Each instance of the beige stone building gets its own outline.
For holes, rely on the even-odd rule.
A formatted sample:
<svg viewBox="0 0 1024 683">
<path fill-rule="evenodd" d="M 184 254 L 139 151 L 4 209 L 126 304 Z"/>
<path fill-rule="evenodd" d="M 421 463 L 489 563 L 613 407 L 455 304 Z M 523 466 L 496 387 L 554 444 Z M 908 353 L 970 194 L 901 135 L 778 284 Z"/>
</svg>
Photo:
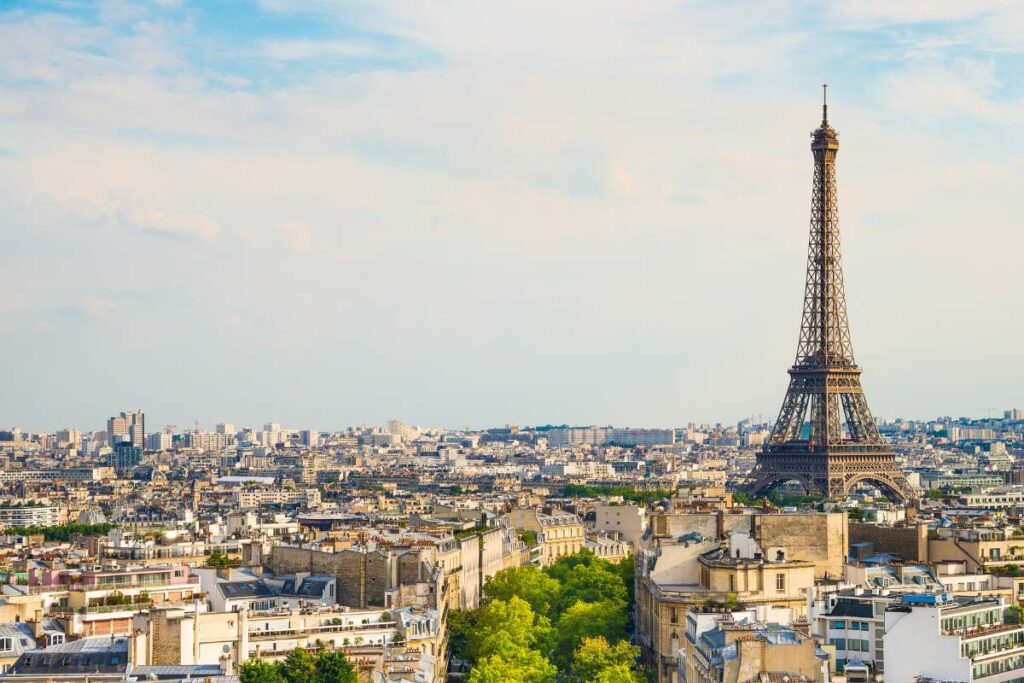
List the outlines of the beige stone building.
<svg viewBox="0 0 1024 683">
<path fill-rule="evenodd" d="M 526 509 L 518 508 L 509 513 L 514 529 L 531 531 L 536 534 L 540 549 L 538 562 L 543 566 L 548 566 L 563 556 L 577 553 L 583 548 L 585 537 L 585 528 L 579 517 L 572 513 L 558 512 L 546 514 L 535 508 Z"/>
<path fill-rule="evenodd" d="M 845 513 L 749 514 L 719 512 L 711 513 L 657 514 L 652 519 L 652 536 L 643 541 L 637 556 L 635 617 L 637 637 L 645 663 L 656 673 L 658 682 L 678 683 L 678 655 L 689 609 L 695 606 L 715 604 L 771 605 L 790 609 L 795 616 L 802 616 L 806 609 L 806 595 L 817 579 L 841 579 L 847 544 Z"/>
</svg>

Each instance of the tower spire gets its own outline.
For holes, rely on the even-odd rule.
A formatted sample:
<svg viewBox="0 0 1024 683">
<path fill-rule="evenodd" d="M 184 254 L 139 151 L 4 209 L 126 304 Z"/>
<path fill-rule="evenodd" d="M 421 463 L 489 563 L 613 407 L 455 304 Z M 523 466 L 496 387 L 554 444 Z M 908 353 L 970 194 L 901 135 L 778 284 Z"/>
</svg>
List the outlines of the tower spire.
<svg viewBox="0 0 1024 683">
<path fill-rule="evenodd" d="M 827 114 L 827 84 L 822 84 L 823 92 L 823 106 L 822 108 L 823 112 L 822 125 L 823 127 L 828 125 Z"/>
</svg>

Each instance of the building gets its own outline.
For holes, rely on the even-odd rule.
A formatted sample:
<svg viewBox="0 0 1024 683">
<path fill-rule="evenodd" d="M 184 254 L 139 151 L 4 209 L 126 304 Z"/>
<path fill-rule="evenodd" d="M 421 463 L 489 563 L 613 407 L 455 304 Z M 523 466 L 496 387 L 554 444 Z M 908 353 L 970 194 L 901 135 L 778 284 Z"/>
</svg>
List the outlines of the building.
<svg viewBox="0 0 1024 683">
<path fill-rule="evenodd" d="M 436 609 L 408 607 L 395 609 L 342 609 L 320 608 L 284 609 L 269 613 L 233 612 L 211 612 L 189 613 L 177 609 L 156 610 L 135 620 L 140 663 L 155 665 L 216 665 L 229 672 L 237 672 L 239 665 L 252 659 L 280 660 L 296 648 L 315 649 L 321 645 L 341 649 L 360 670 L 364 681 L 387 665 L 387 653 L 398 646 L 411 680 L 427 683 L 440 683 L 447 667 L 445 647 L 446 623 Z"/>
<path fill-rule="evenodd" d="M 107 428 L 108 445 L 114 446 L 126 440 L 139 449 L 145 448 L 145 415 L 140 409 L 136 411 L 123 412 L 108 419 Z"/>
<path fill-rule="evenodd" d="M 552 514 L 546 514 L 537 509 L 519 509 L 512 510 L 509 516 L 515 529 L 533 532 L 540 547 L 540 551 L 537 560 L 543 567 L 552 564 L 560 557 L 577 553 L 584 547 L 585 531 L 583 524 L 575 514 L 557 511 Z"/>
<path fill-rule="evenodd" d="M 915 594 L 904 595 L 885 611 L 884 668 L 886 681 L 913 681 L 925 678 L 938 681 L 1005 683 L 1024 679 L 1024 625 L 1003 623 L 1005 604 L 1000 598 L 957 597 L 944 593 Z"/>
<path fill-rule="evenodd" d="M 132 618 L 138 611 L 161 605 L 172 605 L 192 609 L 195 597 L 200 591 L 200 580 L 186 567 L 178 565 L 154 565 L 104 569 L 40 569 L 29 573 L 29 592 L 42 594 L 44 606 L 64 621 L 68 634 L 81 637 L 99 635 L 127 635 L 131 633 Z"/>
<path fill-rule="evenodd" d="M 633 546 L 637 546 L 647 527 L 647 507 L 634 504 L 599 504 L 594 506 L 594 531 L 616 534 Z"/>
<path fill-rule="evenodd" d="M 660 683 L 678 683 L 678 647 L 685 625 L 687 612 L 694 606 L 708 604 L 742 604 L 752 608 L 765 604 L 789 609 L 795 617 L 803 617 L 807 609 L 807 595 L 817 580 L 841 578 L 848 543 L 844 513 L 746 514 L 720 512 L 708 513 L 658 513 L 652 517 L 650 535 L 642 540 L 636 559 L 636 639 L 644 661 Z"/>
<path fill-rule="evenodd" d="M 0 528 L 13 527 L 35 526 L 42 527 L 58 525 L 61 520 L 61 509 L 56 505 L 34 501 L 11 502 L 0 503 Z"/>
<path fill-rule="evenodd" d="M 154 432 L 146 435 L 146 450 L 154 452 L 160 452 L 170 450 L 172 446 L 172 435 L 165 432 Z"/>
<path fill-rule="evenodd" d="M 108 465 L 120 473 L 130 470 L 136 466 L 141 462 L 142 452 L 142 448 L 134 445 L 131 441 L 121 441 L 114 445 L 113 450 L 108 457 Z"/>
<path fill-rule="evenodd" d="M 788 681 L 792 683 L 829 682 L 829 654 L 816 646 L 814 639 L 790 627 L 790 614 L 788 610 L 764 606 L 754 610 L 693 609 L 687 615 L 685 636 L 678 651 L 678 666 L 675 680 L 685 682 L 743 683 L 758 681 Z"/>
</svg>

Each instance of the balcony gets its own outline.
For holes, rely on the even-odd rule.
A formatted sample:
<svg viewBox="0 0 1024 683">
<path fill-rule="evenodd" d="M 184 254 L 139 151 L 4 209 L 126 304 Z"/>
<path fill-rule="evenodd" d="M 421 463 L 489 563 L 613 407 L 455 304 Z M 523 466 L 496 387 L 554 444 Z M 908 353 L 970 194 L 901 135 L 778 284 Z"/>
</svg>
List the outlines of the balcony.
<svg viewBox="0 0 1024 683">
<path fill-rule="evenodd" d="M 324 624 L 305 628 L 293 629 L 261 630 L 249 630 L 249 640 L 275 639 L 281 637 L 304 637 L 327 633 L 337 633 L 360 632 L 391 629 L 397 627 L 397 622 L 390 621 L 365 624 L 356 624 L 344 625 Z"/>
<path fill-rule="evenodd" d="M 80 607 L 53 607 L 50 611 L 54 614 L 64 615 L 83 614 L 99 614 L 119 612 L 133 612 L 150 608 L 153 603 L 149 600 L 118 605 L 92 605 Z"/>
</svg>

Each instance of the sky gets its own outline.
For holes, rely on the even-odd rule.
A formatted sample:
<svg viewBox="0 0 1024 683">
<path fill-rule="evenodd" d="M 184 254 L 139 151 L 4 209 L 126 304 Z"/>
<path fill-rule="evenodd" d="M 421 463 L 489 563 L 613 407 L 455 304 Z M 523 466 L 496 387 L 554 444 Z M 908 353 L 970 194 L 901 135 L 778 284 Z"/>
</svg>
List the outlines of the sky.
<svg viewBox="0 0 1024 683">
<path fill-rule="evenodd" d="M 1017 0 L 623 1 L 157 0 L 0 2 L 0 426 L 100 428 L 109 414 L 141 406 L 150 425 L 280 424 L 325 430 L 398 418 L 412 424 L 463 427 L 551 423 L 668 426 L 777 415 L 795 353 L 804 281 L 812 166 L 808 134 L 820 121 L 821 83 L 829 82 L 830 121 L 840 133 L 838 172 L 848 299 L 854 347 L 873 412 L 885 417 L 979 416 L 1024 405 L 1022 231 L 1024 4 Z"/>
</svg>

